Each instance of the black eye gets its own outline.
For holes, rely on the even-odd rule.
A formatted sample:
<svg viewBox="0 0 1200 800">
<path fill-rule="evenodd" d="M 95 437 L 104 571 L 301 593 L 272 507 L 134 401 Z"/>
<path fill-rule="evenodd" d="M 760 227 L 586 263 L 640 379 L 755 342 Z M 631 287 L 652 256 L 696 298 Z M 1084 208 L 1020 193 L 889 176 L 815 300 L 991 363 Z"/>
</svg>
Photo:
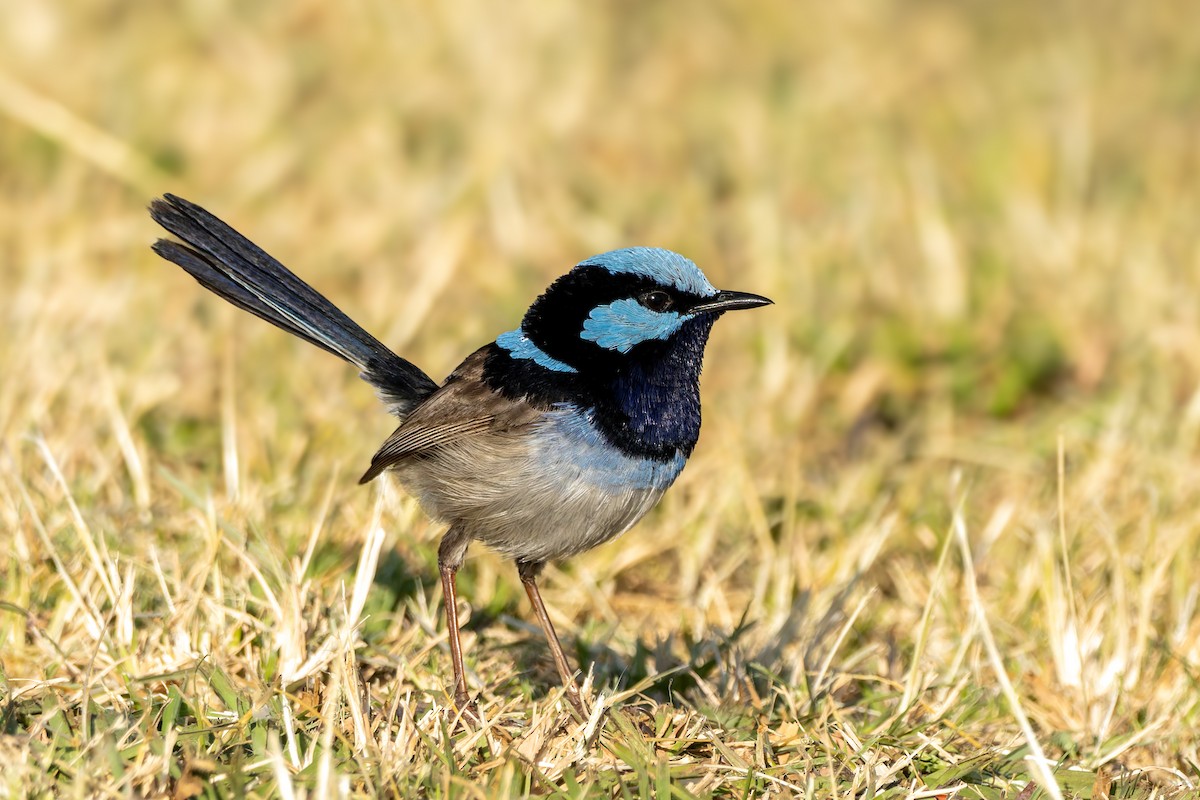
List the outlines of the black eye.
<svg viewBox="0 0 1200 800">
<path fill-rule="evenodd" d="M 638 302 L 645 307 L 653 311 L 658 312 L 665 311 L 673 306 L 673 301 L 671 297 L 667 292 L 659 290 L 652 290 L 641 294 L 638 298 Z"/>
</svg>

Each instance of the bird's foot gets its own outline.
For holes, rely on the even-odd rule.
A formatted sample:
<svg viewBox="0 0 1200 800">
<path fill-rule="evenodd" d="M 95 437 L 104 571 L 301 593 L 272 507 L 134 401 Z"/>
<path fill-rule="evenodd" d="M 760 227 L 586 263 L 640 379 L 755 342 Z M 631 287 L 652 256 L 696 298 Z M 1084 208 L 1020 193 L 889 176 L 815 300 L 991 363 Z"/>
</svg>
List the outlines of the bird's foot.
<svg viewBox="0 0 1200 800">
<path fill-rule="evenodd" d="M 579 717 L 581 721 L 586 722 L 590 720 L 591 716 L 591 710 L 583 699 L 582 694 L 577 685 L 572 682 L 565 689 L 564 697 Z"/>
<path fill-rule="evenodd" d="M 483 721 L 475 702 L 466 692 L 460 692 L 456 691 L 454 695 L 454 704 L 453 709 L 460 723 L 468 726 L 475 727 L 482 725 Z"/>
</svg>

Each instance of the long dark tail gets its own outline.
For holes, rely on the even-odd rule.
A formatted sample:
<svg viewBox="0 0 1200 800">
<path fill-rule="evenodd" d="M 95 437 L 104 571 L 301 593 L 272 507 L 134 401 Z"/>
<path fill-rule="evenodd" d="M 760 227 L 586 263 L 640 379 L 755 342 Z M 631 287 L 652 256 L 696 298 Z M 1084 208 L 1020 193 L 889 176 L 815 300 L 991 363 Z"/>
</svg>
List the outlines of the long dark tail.
<svg viewBox="0 0 1200 800">
<path fill-rule="evenodd" d="M 437 388 L 437 384 L 419 368 L 396 355 L 315 290 L 273 258 L 228 225 L 199 206 L 169 193 L 151 203 L 149 212 L 154 220 L 185 243 L 161 239 L 153 245 L 154 252 L 183 268 L 203 286 L 229 302 L 306 341 L 340 357 L 359 368 L 362 378 L 375 387 L 391 411 L 402 417 Z"/>
</svg>

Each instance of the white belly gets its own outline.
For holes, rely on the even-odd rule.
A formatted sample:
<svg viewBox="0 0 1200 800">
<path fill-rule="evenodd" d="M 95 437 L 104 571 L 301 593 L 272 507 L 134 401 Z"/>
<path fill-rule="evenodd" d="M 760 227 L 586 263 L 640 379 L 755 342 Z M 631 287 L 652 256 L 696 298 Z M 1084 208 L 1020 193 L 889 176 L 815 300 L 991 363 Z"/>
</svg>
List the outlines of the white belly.
<svg viewBox="0 0 1200 800">
<path fill-rule="evenodd" d="M 619 536 L 648 512 L 677 477 L 686 460 L 680 453 L 670 462 L 629 456 L 607 444 L 585 417 L 572 410 L 556 411 L 518 437 L 494 436 L 447 445 L 396 470 L 399 480 L 419 499 L 430 514 L 453 525 L 506 556 L 517 560 L 540 561 L 563 559 Z"/>
</svg>

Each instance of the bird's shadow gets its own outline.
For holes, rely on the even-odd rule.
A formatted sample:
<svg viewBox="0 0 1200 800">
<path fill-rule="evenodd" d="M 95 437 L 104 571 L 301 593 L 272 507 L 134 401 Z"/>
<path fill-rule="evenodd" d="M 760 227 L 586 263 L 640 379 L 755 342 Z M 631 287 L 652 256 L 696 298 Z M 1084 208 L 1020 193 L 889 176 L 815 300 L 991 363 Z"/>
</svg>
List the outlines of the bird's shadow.
<svg viewBox="0 0 1200 800">
<path fill-rule="evenodd" d="M 730 667 L 743 660 L 746 643 L 755 628 L 755 624 L 744 617 L 733 629 L 711 629 L 699 637 L 686 630 L 659 635 L 643 635 L 636 638 L 631 649 L 613 647 L 612 636 L 590 641 L 577 639 L 575 649 L 581 665 L 592 670 L 594 685 L 607 687 L 611 692 L 623 692 L 636 687 L 639 694 L 657 702 L 673 704 L 679 700 L 713 692 L 721 696 L 728 696 Z"/>
<path fill-rule="evenodd" d="M 562 643 L 579 669 L 581 680 L 589 677 L 594 690 L 612 696 L 635 690 L 637 695 L 657 703 L 675 705 L 682 700 L 694 705 L 704 703 L 707 692 L 699 691 L 702 684 L 716 695 L 727 696 L 728 665 L 740 660 L 736 652 L 740 642 L 753 626 L 745 625 L 729 631 L 719 631 L 697 638 L 684 633 L 671 633 L 664 636 L 643 635 L 631 640 L 616 641 L 602 631 L 595 637 L 585 631 L 577 636 L 562 636 Z M 498 620 L 527 634 L 509 647 L 519 678 L 538 687 L 555 688 L 559 680 L 541 630 L 522 619 L 504 615 Z"/>
<path fill-rule="evenodd" d="M 710 628 L 698 636 L 685 629 L 660 635 L 644 634 L 631 639 L 617 636 L 611 628 L 585 625 L 576 635 L 559 635 L 583 678 L 590 673 L 593 689 L 611 696 L 634 690 L 637 696 L 655 703 L 708 709 L 737 704 L 752 696 L 769 701 L 781 689 L 811 706 L 823 698 L 839 673 L 836 658 L 826 661 L 831 648 L 837 648 L 839 628 L 846 622 L 862 573 L 853 575 L 834 595 L 817 600 L 810 591 L 798 591 L 783 622 L 766 631 L 746 612 L 733 628 Z M 506 646 L 514 663 L 513 681 L 537 696 L 558 687 L 559 680 L 542 631 L 529 616 L 520 591 L 501 582 L 495 595 L 473 607 L 463 627 L 486 639 L 496 625 L 525 634 Z M 375 590 L 387 595 L 375 601 L 385 608 L 397 608 L 416 597 L 437 591 L 436 568 L 431 575 L 428 563 L 415 564 L 393 549 L 384 550 L 374 578 Z M 826 663 L 818 685 L 809 680 Z M 469 591 L 470 572 L 461 575 Z"/>
<path fill-rule="evenodd" d="M 701 637 L 683 630 L 660 635 L 640 635 L 631 641 L 615 639 L 610 629 L 585 630 L 575 637 L 563 637 L 563 644 L 574 657 L 584 677 L 590 672 L 593 687 L 611 696 L 634 690 L 637 696 L 656 703 L 710 710 L 744 705 L 744 701 L 771 702 L 777 694 L 788 692 L 792 701 L 811 708 L 828 696 L 840 673 L 834 651 L 839 645 L 839 632 L 848 619 L 861 575 L 856 575 L 832 596 L 818 602 L 809 590 L 798 592 L 783 622 L 766 631 L 746 613 L 732 629 L 708 629 Z M 519 671 L 547 686 L 557 685 L 557 675 L 540 629 L 524 620 L 503 615 L 500 620 L 529 633 L 511 648 Z"/>
</svg>

